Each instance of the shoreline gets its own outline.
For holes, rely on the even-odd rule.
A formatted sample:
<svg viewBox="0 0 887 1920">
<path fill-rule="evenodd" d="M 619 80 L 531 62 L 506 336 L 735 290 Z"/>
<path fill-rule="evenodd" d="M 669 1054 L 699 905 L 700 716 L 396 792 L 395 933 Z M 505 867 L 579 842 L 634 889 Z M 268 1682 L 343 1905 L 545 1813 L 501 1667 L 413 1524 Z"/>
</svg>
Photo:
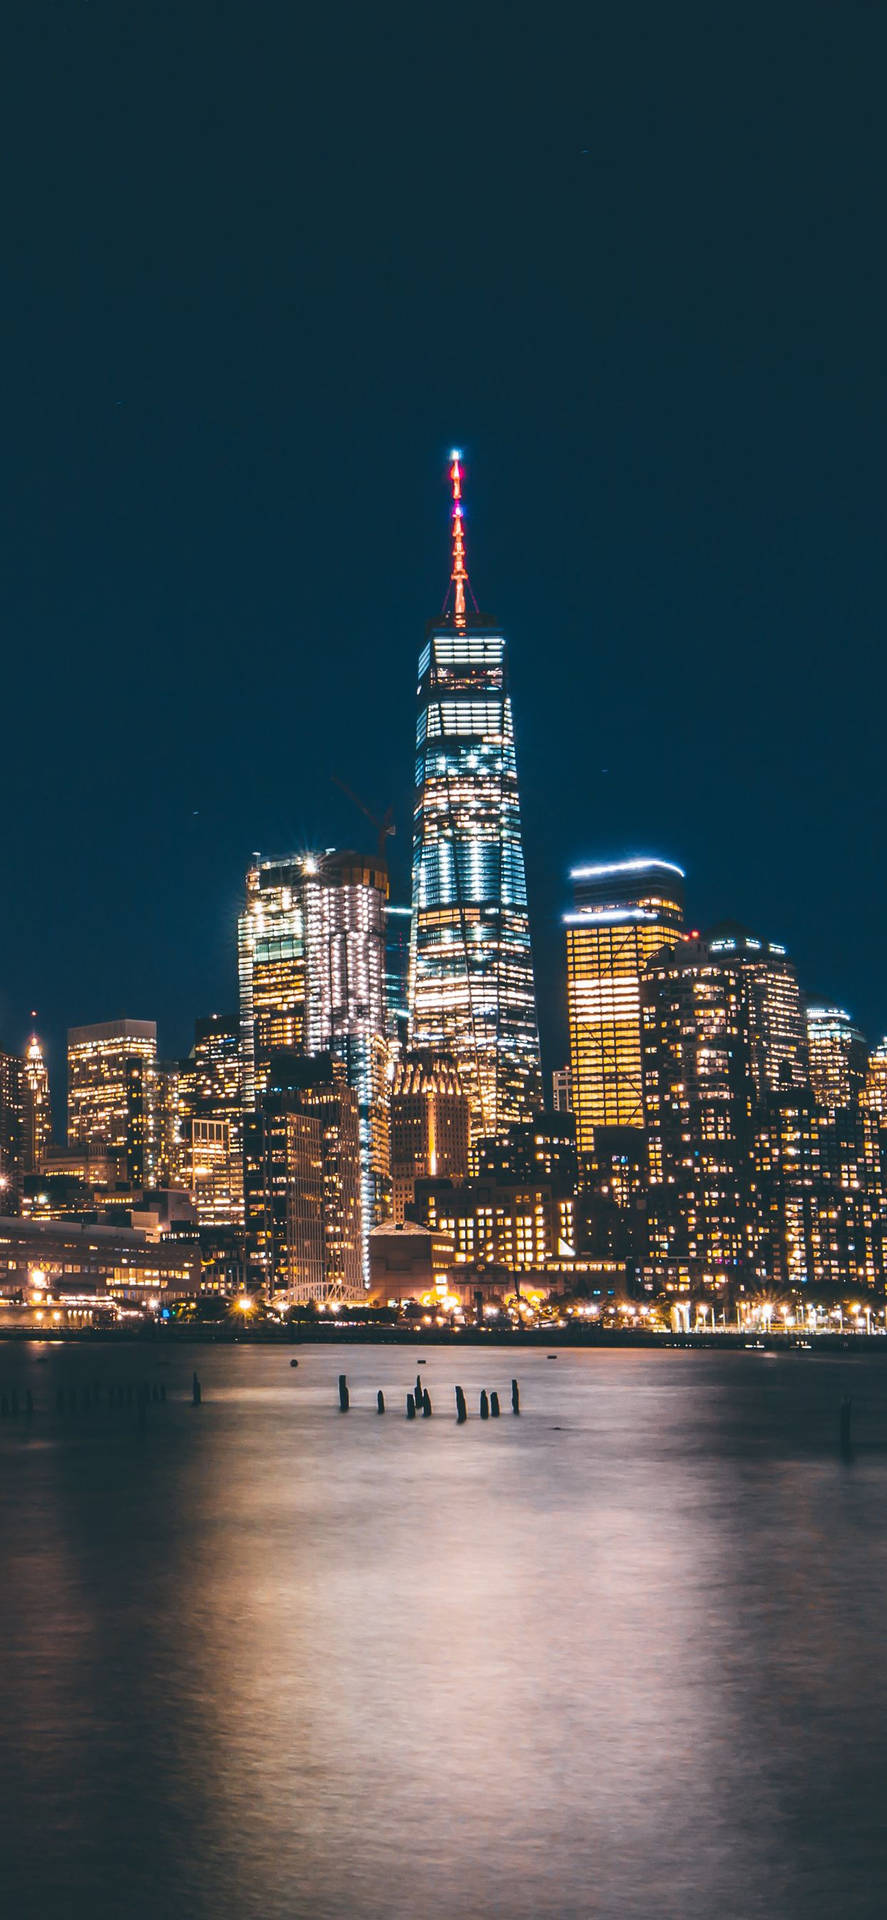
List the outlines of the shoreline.
<svg viewBox="0 0 887 1920">
<path fill-rule="evenodd" d="M 54 1345 L 107 1345 L 134 1344 L 177 1348 L 181 1346 L 235 1346 L 289 1349 L 304 1346 L 348 1346 L 387 1345 L 458 1347 L 485 1345 L 547 1351 L 576 1349 L 676 1349 L 818 1353 L 850 1352 L 881 1353 L 887 1360 L 887 1337 L 883 1334 L 836 1332 L 807 1334 L 787 1333 L 752 1334 L 738 1331 L 659 1334 L 647 1331 L 577 1328 L 509 1329 L 371 1326 L 339 1328 L 332 1324 L 310 1328 L 258 1329 L 252 1332 L 153 1323 L 142 1327 L 54 1329 L 45 1333 L 31 1328 L 7 1328 L 0 1331 L 0 1343 Z"/>
</svg>

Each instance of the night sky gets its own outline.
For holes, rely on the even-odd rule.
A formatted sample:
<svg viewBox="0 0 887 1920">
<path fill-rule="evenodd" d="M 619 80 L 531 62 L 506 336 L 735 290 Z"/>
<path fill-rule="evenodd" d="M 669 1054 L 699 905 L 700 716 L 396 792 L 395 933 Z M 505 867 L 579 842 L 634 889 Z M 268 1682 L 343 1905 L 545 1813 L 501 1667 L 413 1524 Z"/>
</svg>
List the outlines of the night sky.
<svg viewBox="0 0 887 1920">
<path fill-rule="evenodd" d="M 374 841 L 371 829 L 331 780 L 337 773 L 377 812 L 396 807 L 395 897 L 407 898 L 416 653 L 448 583 L 446 452 L 465 449 L 469 567 L 476 595 L 509 634 L 526 849 L 547 1066 L 564 1053 L 562 914 L 577 859 L 655 851 L 686 866 L 691 925 L 732 917 L 789 946 L 809 992 L 839 998 L 875 1040 L 887 1027 L 887 901 L 882 876 L 884 660 L 883 486 L 887 365 L 883 221 L 887 8 L 857 0 L 826 4 L 432 8 L 19 0 L 5 15 L 2 484 L 4 931 L 0 964 L 0 1043 L 19 1050 L 36 1006 L 60 1099 L 66 1026 L 121 1015 L 158 1018 L 162 1053 L 187 1051 L 195 1014 L 235 1005 L 235 923 L 248 855 Z"/>
</svg>

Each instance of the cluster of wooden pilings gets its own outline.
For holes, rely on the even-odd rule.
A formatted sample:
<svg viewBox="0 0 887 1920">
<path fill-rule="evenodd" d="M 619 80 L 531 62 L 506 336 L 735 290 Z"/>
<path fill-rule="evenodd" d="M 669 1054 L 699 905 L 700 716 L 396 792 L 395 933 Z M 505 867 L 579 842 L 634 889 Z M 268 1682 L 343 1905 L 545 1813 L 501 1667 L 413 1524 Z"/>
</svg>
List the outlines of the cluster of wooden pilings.
<svg viewBox="0 0 887 1920">
<path fill-rule="evenodd" d="M 407 1420 L 414 1420 L 420 1415 L 424 1418 L 432 1417 L 433 1410 L 430 1395 L 421 1377 L 417 1375 L 415 1388 L 406 1393 L 405 1416 Z M 479 1399 L 479 1417 L 483 1420 L 500 1417 L 500 1401 L 498 1391 L 482 1389 Z M 338 1402 L 340 1412 L 347 1413 L 350 1409 L 350 1391 L 345 1373 L 338 1376 Z M 455 1387 L 456 1422 L 460 1425 L 467 1421 L 468 1415 L 465 1393 L 458 1383 Z M 520 1415 L 520 1397 L 518 1380 L 511 1379 L 511 1411 L 514 1416 Z M 376 1412 L 383 1416 L 386 1411 L 384 1392 L 379 1388 L 376 1397 Z"/>
</svg>

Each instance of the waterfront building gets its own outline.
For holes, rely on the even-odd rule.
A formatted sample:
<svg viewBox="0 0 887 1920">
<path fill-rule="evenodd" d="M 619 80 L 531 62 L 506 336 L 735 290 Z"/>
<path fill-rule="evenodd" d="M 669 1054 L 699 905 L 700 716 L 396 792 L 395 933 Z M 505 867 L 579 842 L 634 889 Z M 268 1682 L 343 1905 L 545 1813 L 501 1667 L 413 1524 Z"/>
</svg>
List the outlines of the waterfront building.
<svg viewBox="0 0 887 1920">
<path fill-rule="evenodd" d="M 244 1188 L 247 1246 L 251 1269 L 270 1299 L 290 1304 L 337 1299 L 359 1300 L 365 1292 L 362 1250 L 358 1097 L 347 1080 L 342 1062 L 331 1057 L 280 1053 L 271 1059 L 268 1085 L 254 1111 L 244 1116 Z"/>
<path fill-rule="evenodd" d="M 645 1119 L 641 1035 L 641 977 L 650 958 L 684 931 L 684 874 L 678 866 L 658 858 L 646 857 L 573 868 L 574 909 L 565 916 L 572 1109 L 576 1117 L 579 1153 L 593 1153 L 595 1129 L 602 1126 L 643 1127 Z"/>
<path fill-rule="evenodd" d="M 644 1106 L 648 1138 L 648 1257 L 650 1278 L 681 1287 L 723 1288 L 727 1283 L 744 1284 L 756 1276 L 756 1217 L 752 1162 L 753 1120 L 756 1102 L 752 1035 L 754 1005 L 748 972 L 736 952 L 712 953 L 706 941 L 695 939 L 665 949 L 648 963 L 641 980 Z"/>
<path fill-rule="evenodd" d="M 411 1049 L 395 1063 L 391 1097 L 391 1162 L 393 1219 L 398 1225 L 404 1220 L 406 1207 L 412 1203 L 417 1177 L 466 1176 L 469 1170 L 469 1103 L 453 1056 L 430 1049 Z"/>
<path fill-rule="evenodd" d="M 50 1087 L 48 1073 L 40 1040 L 36 1032 L 31 1035 L 26 1047 L 24 1059 L 23 1088 L 22 1161 L 24 1173 L 35 1173 L 51 1142 L 52 1125 Z"/>
<path fill-rule="evenodd" d="M 446 1179 L 417 1179 L 411 1217 L 452 1243 L 454 1266 L 495 1267 L 512 1276 L 541 1270 L 550 1256 L 557 1254 L 561 1220 L 548 1183 L 503 1182 L 476 1178 L 463 1182 Z"/>
<path fill-rule="evenodd" d="M 429 625 L 419 661 L 410 984 L 410 1045 L 452 1053 L 469 1098 L 472 1138 L 497 1134 L 541 1106 L 541 1074 L 506 641 L 496 623 L 467 606 L 470 594 L 465 558 L 461 457 L 454 453 L 450 471 L 453 493 L 451 582 L 443 614 Z"/>
<path fill-rule="evenodd" d="M 154 1177 L 156 1022 L 124 1019 L 68 1030 L 68 1147 L 113 1154 L 121 1159 L 132 1186 L 150 1185 Z"/>
<path fill-rule="evenodd" d="M 865 1039 L 846 1012 L 834 1006 L 809 1005 L 806 1014 L 810 1082 L 820 1105 L 829 1108 L 849 1107 L 859 1099 L 866 1083 L 867 1051 Z"/>
<path fill-rule="evenodd" d="M 24 1169 L 24 1137 L 25 1113 L 24 1063 L 21 1057 L 0 1051 L 0 1215 L 11 1215 L 19 1212 Z"/>
<path fill-rule="evenodd" d="M 142 1230 L 126 1224 L 74 1220 L 19 1219 L 0 1221 L 0 1298 L 21 1295 L 47 1329 L 66 1318 L 65 1307 L 79 1302 L 86 1308 L 104 1299 L 154 1310 L 170 1302 L 195 1297 L 200 1291 L 200 1252 L 195 1243 L 161 1234 L 155 1226 Z"/>
</svg>

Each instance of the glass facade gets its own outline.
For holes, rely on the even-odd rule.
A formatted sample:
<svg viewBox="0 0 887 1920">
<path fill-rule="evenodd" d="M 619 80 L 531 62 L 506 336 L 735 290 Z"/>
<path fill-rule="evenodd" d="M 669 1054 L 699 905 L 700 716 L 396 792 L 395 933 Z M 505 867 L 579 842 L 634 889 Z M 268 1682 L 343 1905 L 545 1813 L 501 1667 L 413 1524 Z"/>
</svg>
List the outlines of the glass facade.
<svg viewBox="0 0 887 1920">
<path fill-rule="evenodd" d="M 641 1034 L 641 979 L 647 962 L 683 929 L 683 872 L 670 862 L 647 858 L 577 868 L 572 871 L 575 911 L 565 916 L 567 956 L 571 1092 L 579 1153 L 592 1154 L 596 1127 L 643 1127 L 645 1121 Z"/>
<path fill-rule="evenodd" d="M 469 1097 L 472 1137 L 497 1134 L 541 1105 L 541 1074 L 511 705 L 507 680 L 506 642 L 495 628 L 479 620 L 457 626 L 455 616 L 431 627 L 419 664 L 409 1044 L 451 1053 Z"/>
</svg>

